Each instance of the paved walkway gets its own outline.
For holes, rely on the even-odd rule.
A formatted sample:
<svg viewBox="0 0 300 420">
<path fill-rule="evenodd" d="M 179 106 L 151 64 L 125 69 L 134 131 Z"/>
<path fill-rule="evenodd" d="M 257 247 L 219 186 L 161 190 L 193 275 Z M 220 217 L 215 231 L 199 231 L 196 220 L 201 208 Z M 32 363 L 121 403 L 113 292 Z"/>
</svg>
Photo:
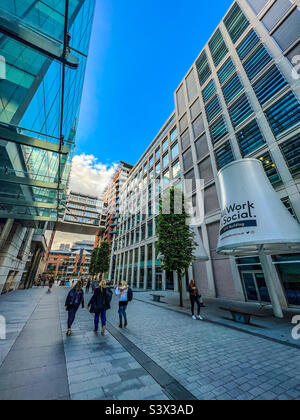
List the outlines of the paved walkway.
<svg viewBox="0 0 300 420">
<path fill-rule="evenodd" d="M 50 295 L 43 289 L 16 292 L 0 297 L 0 315 L 6 316 L 8 324 L 7 341 L 0 341 L 1 354 L 0 365 L 0 400 L 32 399 L 37 400 L 65 399 L 82 400 L 116 400 L 223 399 L 278 399 L 283 400 L 300 399 L 300 354 L 297 348 L 245 333 L 228 327 L 207 322 L 194 321 L 185 313 L 175 311 L 171 306 L 157 305 L 140 301 L 142 295 L 135 293 L 136 298 L 128 307 L 129 329 L 118 330 L 117 298 L 113 300 L 113 308 L 108 313 L 108 331 L 105 337 L 93 333 L 93 317 L 85 310 L 79 309 L 72 336 L 67 338 L 65 334 L 67 314 L 63 305 L 69 289 L 56 287 Z"/>
<path fill-rule="evenodd" d="M 233 301 L 222 299 L 205 299 L 206 307 L 202 309 L 202 313 L 206 320 L 217 324 L 222 325 L 249 333 L 255 335 L 275 340 L 284 343 L 299 347 L 300 349 L 300 340 L 293 339 L 291 332 L 293 327 L 291 321 L 294 315 L 300 315 L 300 309 L 289 309 L 284 312 L 286 318 L 282 320 L 274 318 L 271 306 L 262 307 L 257 303 Z M 161 308 L 166 308 L 177 311 L 190 316 L 190 302 L 188 298 L 184 303 L 185 308 L 179 308 L 179 297 L 178 293 L 168 291 L 160 292 L 164 297 L 161 303 L 155 303 L 149 292 L 135 292 L 135 299 L 154 305 Z M 221 307 L 232 308 L 253 313 L 259 313 L 265 317 L 259 318 L 252 317 L 251 324 L 247 325 L 239 324 L 233 321 L 230 313 L 220 309 Z"/>
</svg>

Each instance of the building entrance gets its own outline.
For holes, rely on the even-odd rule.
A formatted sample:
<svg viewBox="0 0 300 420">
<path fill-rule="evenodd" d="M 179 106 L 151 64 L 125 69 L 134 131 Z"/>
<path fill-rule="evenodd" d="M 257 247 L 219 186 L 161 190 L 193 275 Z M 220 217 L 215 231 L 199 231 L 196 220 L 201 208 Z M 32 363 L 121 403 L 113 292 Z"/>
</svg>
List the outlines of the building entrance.
<svg viewBox="0 0 300 420">
<path fill-rule="evenodd" d="M 270 298 L 266 284 L 263 272 L 257 271 L 259 272 L 243 272 L 241 273 L 243 284 L 245 290 L 247 301 L 256 301 L 264 303 L 270 303 Z"/>
</svg>

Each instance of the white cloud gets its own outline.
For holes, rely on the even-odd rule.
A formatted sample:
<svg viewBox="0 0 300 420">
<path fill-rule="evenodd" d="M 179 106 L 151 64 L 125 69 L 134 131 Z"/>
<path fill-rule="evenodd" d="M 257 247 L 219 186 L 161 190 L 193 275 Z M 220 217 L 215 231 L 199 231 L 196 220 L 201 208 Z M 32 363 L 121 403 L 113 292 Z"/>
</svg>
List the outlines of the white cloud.
<svg viewBox="0 0 300 420">
<path fill-rule="evenodd" d="M 72 162 L 71 177 L 70 175 L 69 189 L 73 192 L 82 193 L 100 198 L 106 187 L 108 185 L 112 178 L 118 165 L 114 164 L 110 165 L 101 163 L 94 155 L 81 154 L 74 157 Z"/>
</svg>

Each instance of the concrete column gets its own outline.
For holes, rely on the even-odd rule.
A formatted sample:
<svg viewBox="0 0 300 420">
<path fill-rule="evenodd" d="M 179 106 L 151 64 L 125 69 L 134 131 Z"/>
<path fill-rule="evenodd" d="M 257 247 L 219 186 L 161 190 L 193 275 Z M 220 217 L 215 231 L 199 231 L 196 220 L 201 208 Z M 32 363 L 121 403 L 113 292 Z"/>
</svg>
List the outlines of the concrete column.
<svg viewBox="0 0 300 420">
<path fill-rule="evenodd" d="M 13 225 L 14 221 L 13 219 L 8 219 L 6 222 L 4 227 L 1 233 L 0 238 L 0 251 L 2 248 L 5 244 L 10 232 Z"/>
<path fill-rule="evenodd" d="M 268 259 L 263 250 L 262 246 L 259 251 L 259 255 L 264 274 L 265 278 L 273 309 L 275 317 L 282 319 L 284 318 L 283 312 L 281 306 L 275 285 L 272 278 L 272 274 L 269 265 Z"/>
</svg>

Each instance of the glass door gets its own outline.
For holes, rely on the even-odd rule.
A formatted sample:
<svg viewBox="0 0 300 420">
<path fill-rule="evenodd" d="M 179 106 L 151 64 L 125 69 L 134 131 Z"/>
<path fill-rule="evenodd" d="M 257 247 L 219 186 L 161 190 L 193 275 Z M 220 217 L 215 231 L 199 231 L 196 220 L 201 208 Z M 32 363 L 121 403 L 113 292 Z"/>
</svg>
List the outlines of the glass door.
<svg viewBox="0 0 300 420">
<path fill-rule="evenodd" d="M 263 272 L 242 272 L 242 278 L 247 298 L 248 301 L 253 301 L 270 303 L 270 298 L 268 290 L 266 284 Z"/>
</svg>

